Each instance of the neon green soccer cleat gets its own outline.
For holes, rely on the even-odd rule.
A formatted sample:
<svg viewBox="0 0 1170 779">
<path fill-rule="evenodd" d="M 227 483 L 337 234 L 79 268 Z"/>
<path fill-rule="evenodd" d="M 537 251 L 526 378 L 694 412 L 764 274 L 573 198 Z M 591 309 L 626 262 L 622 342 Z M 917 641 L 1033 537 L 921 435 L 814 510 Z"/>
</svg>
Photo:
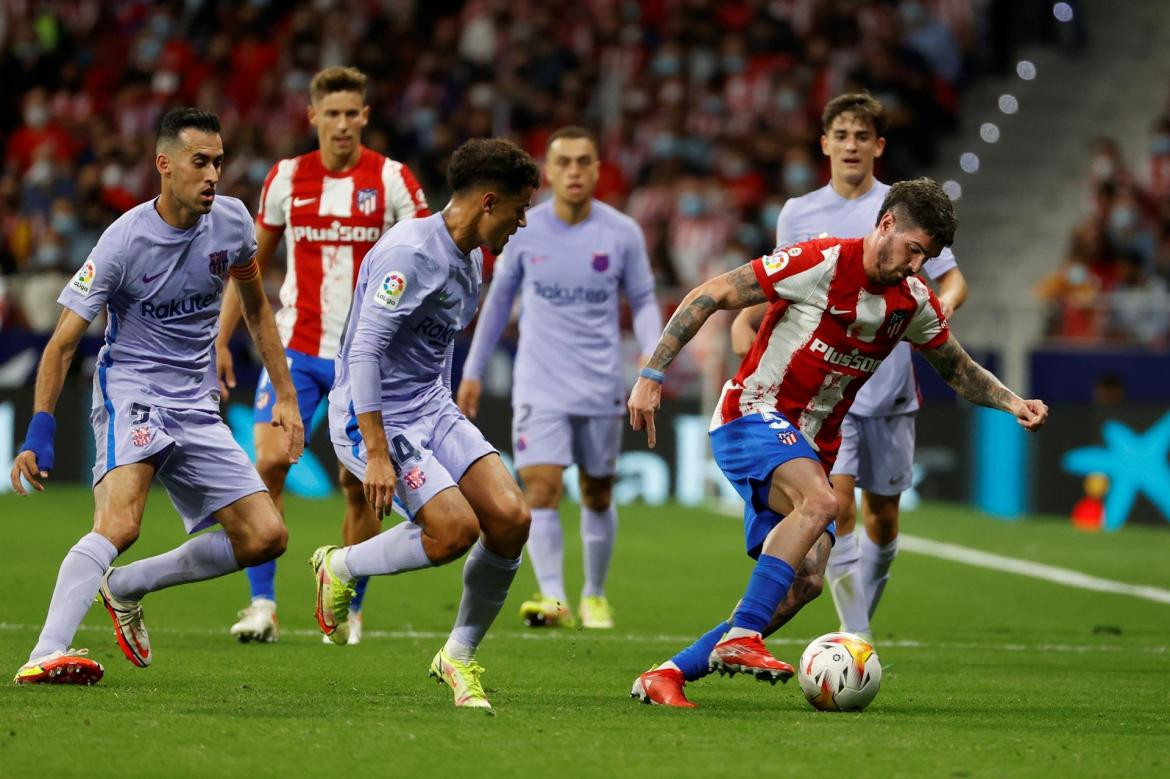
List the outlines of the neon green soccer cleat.
<svg viewBox="0 0 1170 779">
<path fill-rule="evenodd" d="M 86 657 L 88 649 L 70 649 L 66 651 L 56 651 L 48 655 L 30 661 L 20 668 L 13 679 L 14 683 L 20 685 L 43 684 L 61 684 L 92 685 L 100 681 L 104 673 L 103 665 Z"/>
<path fill-rule="evenodd" d="M 480 678 L 485 670 L 474 661 L 464 662 L 451 658 L 442 648 L 434 658 L 430 666 L 429 675 L 437 679 L 439 683 L 448 685 L 454 692 L 454 706 L 461 708 L 477 708 L 486 710 L 489 714 L 493 713 L 491 705 L 484 692 Z"/>
<path fill-rule="evenodd" d="M 538 593 L 531 599 L 521 604 L 520 614 L 525 624 L 530 627 L 574 627 L 576 623 L 568 604 L 555 598 Z"/>
<path fill-rule="evenodd" d="M 328 545 L 317 548 L 311 557 L 310 561 L 316 581 L 316 600 L 315 615 L 320 629 L 336 645 L 346 645 L 349 637 L 349 604 L 355 592 L 351 582 L 344 582 L 332 572 L 329 564 L 330 558 L 340 547 Z"/>
<path fill-rule="evenodd" d="M 582 626 L 587 629 L 611 629 L 615 626 L 612 607 L 604 596 L 585 596 L 580 604 L 579 613 Z"/>
</svg>

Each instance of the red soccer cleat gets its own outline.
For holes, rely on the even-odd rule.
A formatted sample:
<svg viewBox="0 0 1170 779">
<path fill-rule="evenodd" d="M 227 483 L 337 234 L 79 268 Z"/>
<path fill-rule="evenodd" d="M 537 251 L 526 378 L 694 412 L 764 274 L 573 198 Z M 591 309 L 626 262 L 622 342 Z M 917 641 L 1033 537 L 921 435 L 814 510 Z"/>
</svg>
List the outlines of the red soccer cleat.
<svg viewBox="0 0 1170 779">
<path fill-rule="evenodd" d="M 664 705 L 681 708 L 696 708 L 697 706 L 686 698 L 684 690 L 685 680 L 681 671 L 673 668 L 655 668 L 642 674 L 636 679 L 631 692 L 631 697 L 648 704 Z"/>
<path fill-rule="evenodd" d="M 774 685 L 777 681 L 786 682 L 794 675 L 795 670 L 792 666 L 773 657 L 766 647 L 761 637 L 756 635 L 724 640 L 715 646 L 709 657 L 709 669 L 724 674 L 733 675 L 740 672 L 750 674 L 760 681 L 768 681 Z"/>
</svg>

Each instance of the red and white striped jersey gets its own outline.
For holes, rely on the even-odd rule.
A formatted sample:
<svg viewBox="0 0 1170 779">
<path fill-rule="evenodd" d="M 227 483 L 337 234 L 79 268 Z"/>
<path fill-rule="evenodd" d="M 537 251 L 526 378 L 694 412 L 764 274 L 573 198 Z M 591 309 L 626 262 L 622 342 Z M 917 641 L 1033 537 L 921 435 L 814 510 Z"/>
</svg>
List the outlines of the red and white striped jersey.
<svg viewBox="0 0 1170 779">
<path fill-rule="evenodd" d="M 726 383 L 711 423 L 712 429 L 742 416 L 763 411 L 779 411 L 796 424 L 829 469 L 840 445 L 840 425 L 856 394 L 901 339 L 923 348 L 934 348 L 946 341 L 950 328 L 932 291 L 918 276 L 911 276 L 896 285 L 877 285 L 866 278 L 862 264 L 862 239 L 826 238 L 797 244 L 752 261 L 751 265 L 771 305 L 736 376 Z"/>
<path fill-rule="evenodd" d="M 288 269 L 280 293 L 281 307 L 275 315 L 284 346 L 317 357 L 332 359 L 337 351 L 349 311 L 360 264 L 371 246 L 397 221 L 430 215 L 424 192 L 407 166 L 364 147 L 358 162 L 346 171 L 330 172 L 323 165 L 319 150 L 279 162 L 269 172 L 262 192 L 258 222 L 263 229 L 285 230 Z"/>
</svg>

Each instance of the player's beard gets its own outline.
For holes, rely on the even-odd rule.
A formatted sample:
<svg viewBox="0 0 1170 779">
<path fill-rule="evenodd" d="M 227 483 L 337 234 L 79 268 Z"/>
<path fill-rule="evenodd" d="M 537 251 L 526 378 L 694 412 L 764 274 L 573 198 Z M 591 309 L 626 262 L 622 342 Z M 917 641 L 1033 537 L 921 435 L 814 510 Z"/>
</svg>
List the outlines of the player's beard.
<svg viewBox="0 0 1170 779">
<path fill-rule="evenodd" d="M 879 277 L 879 282 L 883 284 L 894 284 L 901 281 L 902 277 L 894 273 L 890 268 L 893 263 L 893 254 L 891 244 L 893 239 L 891 235 L 879 240 L 877 248 L 877 265 Z"/>
</svg>

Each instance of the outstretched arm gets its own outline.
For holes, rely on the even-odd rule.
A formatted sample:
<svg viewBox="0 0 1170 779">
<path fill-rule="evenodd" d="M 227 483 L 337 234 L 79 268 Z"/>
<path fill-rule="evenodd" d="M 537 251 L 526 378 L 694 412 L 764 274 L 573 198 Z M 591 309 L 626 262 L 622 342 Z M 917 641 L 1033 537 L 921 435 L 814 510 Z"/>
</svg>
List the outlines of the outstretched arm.
<svg viewBox="0 0 1170 779">
<path fill-rule="evenodd" d="M 667 324 L 652 355 L 635 384 L 628 404 L 631 424 L 634 430 L 646 429 L 649 446 L 654 447 L 656 440 L 654 417 L 661 403 L 661 385 L 665 371 L 680 351 L 694 336 L 714 311 L 740 309 L 768 300 L 751 265 L 745 264 L 695 288 L 685 297 Z"/>
<path fill-rule="evenodd" d="M 1002 384 L 996 376 L 973 360 L 952 334 L 937 348 L 923 350 L 922 353 L 935 370 L 955 391 L 971 403 L 1012 413 L 1026 430 L 1033 431 L 1041 427 L 1047 419 L 1048 407 L 1042 401 L 1034 399 L 1024 400 Z"/>
</svg>

